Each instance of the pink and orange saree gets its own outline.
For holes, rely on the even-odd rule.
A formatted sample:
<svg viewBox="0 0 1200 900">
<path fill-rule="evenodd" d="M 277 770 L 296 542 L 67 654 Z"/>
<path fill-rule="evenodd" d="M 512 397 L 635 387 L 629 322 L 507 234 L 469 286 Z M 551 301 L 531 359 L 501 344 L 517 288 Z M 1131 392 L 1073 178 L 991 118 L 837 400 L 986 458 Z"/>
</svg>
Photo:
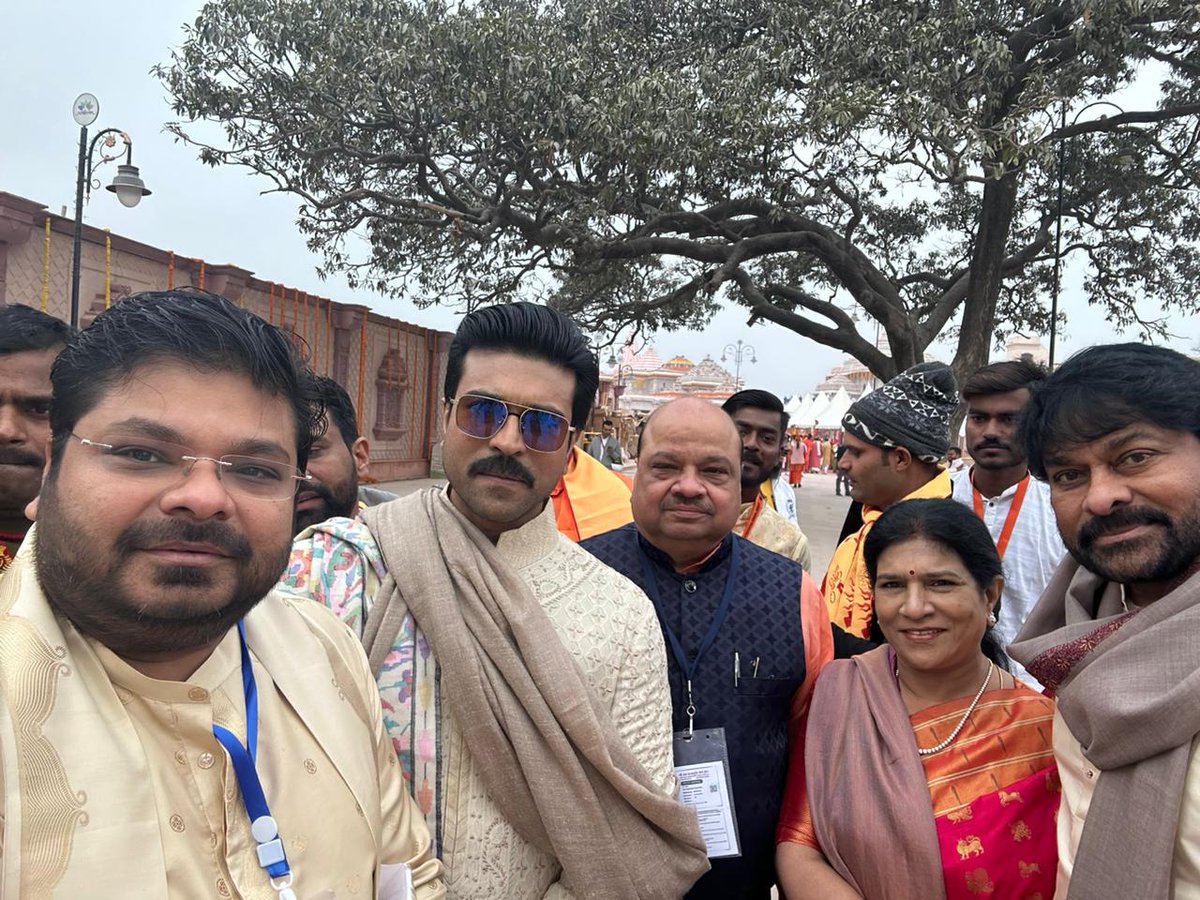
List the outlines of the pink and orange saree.
<svg viewBox="0 0 1200 900">
<path fill-rule="evenodd" d="M 916 747 L 933 747 L 949 735 L 969 704 L 969 698 L 944 703 L 909 717 L 893 677 L 894 656 L 887 646 L 858 657 L 829 664 L 816 686 L 803 741 L 794 747 L 777 839 L 819 848 L 834 869 L 867 899 L 884 900 L 917 897 L 953 900 L 983 897 L 999 900 L 1053 898 L 1056 872 L 1055 816 L 1060 791 L 1051 743 L 1052 701 L 1024 686 L 986 692 L 957 741 L 940 753 L 920 758 Z"/>
</svg>

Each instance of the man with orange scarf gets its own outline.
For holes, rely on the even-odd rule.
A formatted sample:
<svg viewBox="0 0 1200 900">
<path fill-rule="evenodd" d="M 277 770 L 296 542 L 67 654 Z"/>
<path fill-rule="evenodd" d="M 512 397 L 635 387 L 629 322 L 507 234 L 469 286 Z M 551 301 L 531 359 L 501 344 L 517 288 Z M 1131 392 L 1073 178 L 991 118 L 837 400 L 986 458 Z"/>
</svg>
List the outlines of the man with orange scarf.
<svg viewBox="0 0 1200 900">
<path fill-rule="evenodd" d="M 837 466 L 849 476 L 851 498 L 862 504 L 862 526 L 842 540 L 829 565 L 822 588 L 833 624 L 864 638 L 871 636 L 874 617 L 872 593 L 862 554 L 862 545 L 874 522 L 887 508 L 904 499 L 950 497 L 952 488 L 948 473 L 937 464 L 946 454 L 951 416 L 958 406 L 957 383 L 948 365 L 933 361 L 912 367 L 853 404 L 842 419 L 844 452 Z"/>
</svg>

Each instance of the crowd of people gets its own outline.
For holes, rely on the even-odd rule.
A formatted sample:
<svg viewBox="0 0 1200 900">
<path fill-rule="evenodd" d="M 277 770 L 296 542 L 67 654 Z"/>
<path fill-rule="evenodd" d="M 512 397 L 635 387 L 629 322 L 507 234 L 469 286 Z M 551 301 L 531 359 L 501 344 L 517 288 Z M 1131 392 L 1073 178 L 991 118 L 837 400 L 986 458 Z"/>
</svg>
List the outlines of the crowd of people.
<svg viewBox="0 0 1200 900">
<path fill-rule="evenodd" d="M 0 896 L 7 898 L 557 898 L 855 898 L 1200 898 L 1199 650 L 1188 624 L 1200 617 L 1200 362 L 1169 350 L 1130 343 L 1088 348 L 1051 373 L 1026 361 L 993 363 L 959 381 L 943 363 L 917 364 L 850 406 L 836 441 L 794 439 L 783 403 L 767 390 L 740 390 L 721 405 L 683 397 L 653 411 L 626 455 L 608 423 L 582 446 L 600 379 L 595 353 L 569 317 L 529 302 L 481 308 L 464 317 L 448 349 L 442 406 L 445 484 L 398 497 L 370 486 L 370 446 L 344 387 L 310 372 L 292 336 L 215 294 L 173 290 L 126 297 L 80 332 L 28 306 L 0 306 Z M 796 460 L 803 469 L 835 472 L 853 501 L 828 570 L 816 574 L 792 487 Z M 965 456 L 948 436 L 965 409 Z"/>
</svg>

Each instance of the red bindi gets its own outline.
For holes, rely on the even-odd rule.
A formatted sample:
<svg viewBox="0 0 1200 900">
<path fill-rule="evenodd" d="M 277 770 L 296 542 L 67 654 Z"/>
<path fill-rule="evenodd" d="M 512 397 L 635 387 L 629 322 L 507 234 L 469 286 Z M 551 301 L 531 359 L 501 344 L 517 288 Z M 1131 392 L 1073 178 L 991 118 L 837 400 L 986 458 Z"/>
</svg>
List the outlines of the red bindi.
<svg viewBox="0 0 1200 900">
<path fill-rule="evenodd" d="M 909 575 L 911 576 L 915 576 L 915 570 L 909 570 Z"/>
</svg>

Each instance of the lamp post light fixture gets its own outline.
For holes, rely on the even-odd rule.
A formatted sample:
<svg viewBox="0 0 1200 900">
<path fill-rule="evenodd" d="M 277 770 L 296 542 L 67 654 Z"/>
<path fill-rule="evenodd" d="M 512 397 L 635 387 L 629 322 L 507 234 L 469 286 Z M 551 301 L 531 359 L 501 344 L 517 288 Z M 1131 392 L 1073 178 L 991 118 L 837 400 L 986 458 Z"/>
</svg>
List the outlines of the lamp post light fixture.
<svg viewBox="0 0 1200 900">
<path fill-rule="evenodd" d="M 757 363 L 755 347 L 745 343 L 739 338 L 735 344 L 726 345 L 722 352 L 721 361 L 725 362 L 728 356 L 732 354 L 735 366 L 735 385 L 737 390 L 741 390 L 740 369 L 745 357 L 749 356 L 748 363 Z"/>
<path fill-rule="evenodd" d="M 619 411 L 620 407 L 620 401 L 624 388 L 624 379 L 633 373 L 634 369 L 632 365 L 627 363 L 623 363 L 619 364 L 614 352 L 610 354 L 606 362 L 609 368 L 615 370 L 615 378 L 613 394 L 614 396 L 614 411 Z"/>
<path fill-rule="evenodd" d="M 83 93 L 75 100 L 72 114 L 76 123 L 80 125 L 80 134 L 73 241 L 70 323 L 77 328 L 79 324 L 79 291 L 80 281 L 83 208 L 90 196 L 91 190 L 99 187 L 99 180 L 94 180 L 95 169 L 99 166 L 125 157 L 124 163 L 118 163 L 117 173 L 106 189 L 116 194 L 122 205 L 129 208 L 136 206 L 143 197 L 151 194 L 140 177 L 138 168 L 132 164 L 132 141 L 127 133 L 117 128 L 103 129 L 88 142 L 88 127 L 94 123 L 99 113 L 99 102 L 93 94 Z M 125 148 L 110 154 L 111 149 L 115 147 L 119 137 Z M 97 147 L 103 148 L 96 160 Z"/>
</svg>

